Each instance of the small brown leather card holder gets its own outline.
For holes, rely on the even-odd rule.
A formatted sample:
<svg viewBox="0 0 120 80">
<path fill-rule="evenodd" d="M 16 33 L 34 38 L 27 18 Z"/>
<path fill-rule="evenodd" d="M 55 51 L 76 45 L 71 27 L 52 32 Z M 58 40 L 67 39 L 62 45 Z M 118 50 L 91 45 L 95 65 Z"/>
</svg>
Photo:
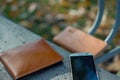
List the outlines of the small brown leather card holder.
<svg viewBox="0 0 120 80">
<path fill-rule="evenodd" d="M 53 39 L 55 43 L 59 44 L 59 45 L 68 50 L 72 52 L 89 52 L 93 54 L 95 56 L 101 55 L 99 54 L 106 48 L 107 44 L 107 43 L 101 40 L 86 33 L 82 31 L 72 27 L 68 27 L 61 32 L 61 33 L 54 37 L 54 39 Z"/>
<path fill-rule="evenodd" d="M 48 44 L 44 39 L 42 39 L 37 41 L 29 43 L 28 43 L 18 47 L 8 50 L 0 54 L 0 59 L 1 61 L 4 65 L 8 71 L 14 79 L 15 80 L 24 76 L 28 74 L 32 73 L 36 71 L 47 67 L 61 61 L 64 58 L 61 56 L 49 45 Z"/>
</svg>

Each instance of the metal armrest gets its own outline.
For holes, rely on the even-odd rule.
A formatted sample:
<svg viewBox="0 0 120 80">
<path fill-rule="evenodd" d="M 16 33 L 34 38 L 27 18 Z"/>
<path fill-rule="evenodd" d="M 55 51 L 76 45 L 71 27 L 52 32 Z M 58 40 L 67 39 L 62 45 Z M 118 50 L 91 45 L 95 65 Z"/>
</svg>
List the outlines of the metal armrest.
<svg viewBox="0 0 120 80">
<path fill-rule="evenodd" d="M 112 50 L 105 54 L 97 58 L 96 58 L 95 62 L 97 63 L 95 64 L 99 64 L 105 61 L 106 61 L 114 56 L 119 53 L 120 53 L 120 47 L 119 47 L 112 49 Z"/>
<path fill-rule="evenodd" d="M 116 0 L 116 16 L 115 25 L 114 23 L 113 27 L 111 31 L 105 40 L 106 43 L 110 44 L 116 35 L 118 31 L 120 24 L 120 9 L 119 11 L 120 7 L 120 0 Z"/>
<path fill-rule="evenodd" d="M 104 6 L 105 0 L 98 0 L 98 6 L 99 4 L 98 12 L 97 16 L 93 25 L 89 33 L 89 34 L 93 35 L 95 33 L 99 26 L 101 22 L 104 10 Z"/>
<path fill-rule="evenodd" d="M 114 23 L 113 27 L 111 31 L 105 40 L 106 43 L 110 44 L 116 35 L 118 31 L 120 24 L 120 17 L 119 13 L 120 15 L 120 9 L 119 11 L 120 7 L 119 3 L 120 5 L 120 0 L 116 0 L 116 16 L 115 25 Z M 120 53 L 120 47 L 116 47 L 118 48 L 115 48 L 107 53 L 103 55 L 102 56 L 97 58 L 96 61 L 97 64 L 101 63 L 111 58 L 117 54 Z"/>
</svg>

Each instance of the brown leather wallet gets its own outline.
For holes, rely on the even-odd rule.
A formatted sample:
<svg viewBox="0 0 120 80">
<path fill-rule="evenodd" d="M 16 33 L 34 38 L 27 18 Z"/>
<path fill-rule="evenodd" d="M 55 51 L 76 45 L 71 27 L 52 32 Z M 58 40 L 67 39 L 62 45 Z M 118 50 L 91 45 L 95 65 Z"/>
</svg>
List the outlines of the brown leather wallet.
<svg viewBox="0 0 120 80">
<path fill-rule="evenodd" d="M 72 52 L 89 52 L 93 54 L 95 56 L 96 56 L 100 55 L 101 51 L 102 51 L 106 48 L 107 44 L 107 43 L 101 40 L 86 33 L 82 31 L 72 27 L 67 27 L 66 29 L 61 32 L 61 33 L 54 37 L 53 41 L 61 46 L 66 49 Z"/>
<path fill-rule="evenodd" d="M 8 50 L 0 54 L 0 59 L 1 61 L 4 65 L 8 71 L 15 80 L 24 76 L 31 73 L 44 68 L 56 63 L 61 61 L 64 58 L 61 56 L 49 45 L 47 43 L 44 39 L 42 39 L 34 42 L 28 43 L 18 47 L 14 48 L 10 50 Z"/>
</svg>

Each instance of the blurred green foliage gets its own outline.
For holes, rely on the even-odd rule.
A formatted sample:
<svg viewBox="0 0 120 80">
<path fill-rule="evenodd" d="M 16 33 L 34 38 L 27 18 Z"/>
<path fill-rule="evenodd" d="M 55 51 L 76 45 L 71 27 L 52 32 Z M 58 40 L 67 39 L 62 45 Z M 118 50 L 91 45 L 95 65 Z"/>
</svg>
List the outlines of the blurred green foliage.
<svg viewBox="0 0 120 80">
<path fill-rule="evenodd" d="M 94 5 L 95 7 L 97 3 L 97 1 L 95 0 L 90 1 L 88 0 L 0 0 L 0 4 L 1 8 L 0 11 L 3 15 L 17 23 L 21 24 L 22 25 L 32 31 L 44 37 L 49 40 L 52 40 L 53 36 L 55 36 L 57 34 L 68 25 L 73 25 L 80 28 L 85 26 L 85 22 L 87 18 L 84 14 L 81 14 L 80 15 L 76 13 L 80 13 L 80 11 L 79 9 L 83 7 L 85 9 L 90 8 L 88 11 L 89 11 L 92 9 L 90 7 Z M 87 12 L 83 12 L 85 14 Z"/>
<path fill-rule="evenodd" d="M 97 6 L 98 0 L 0 0 L 0 13 L 4 16 L 10 19 L 19 24 L 23 25 L 23 26 L 37 34 L 38 34 L 51 41 L 54 36 L 56 35 L 67 26 L 70 25 L 74 27 L 76 27 L 80 29 L 87 30 L 84 28 L 91 28 L 92 25 L 95 19 L 97 11 L 98 5 Z M 115 1 L 113 0 L 105 0 L 107 7 L 106 11 L 109 12 L 107 14 L 108 17 L 113 17 L 114 19 Z M 110 26 L 112 24 L 110 23 L 106 26 Z M 112 14 L 108 14 L 110 11 L 111 13 Z M 103 35 L 103 34 L 100 33 L 100 35 Z M 99 37 L 102 38 L 103 40 L 103 37 Z M 113 7 L 110 6 L 113 5 Z M 109 30 L 109 27 L 108 28 Z M 105 36 L 105 33 L 104 35 Z"/>
</svg>

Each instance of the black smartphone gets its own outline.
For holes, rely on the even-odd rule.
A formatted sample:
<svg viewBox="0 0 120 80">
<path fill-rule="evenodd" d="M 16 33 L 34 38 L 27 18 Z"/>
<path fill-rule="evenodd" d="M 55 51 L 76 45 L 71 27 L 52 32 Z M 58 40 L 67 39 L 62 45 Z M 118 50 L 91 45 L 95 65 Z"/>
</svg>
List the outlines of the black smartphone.
<svg viewBox="0 0 120 80">
<path fill-rule="evenodd" d="M 70 54 L 70 57 L 71 67 L 73 80 L 99 80 L 98 74 L 96 68 L 94 61 L 94 60 L 93 56 L 89 53 L 72 53 L 74 54 Z"/>
</svg>

